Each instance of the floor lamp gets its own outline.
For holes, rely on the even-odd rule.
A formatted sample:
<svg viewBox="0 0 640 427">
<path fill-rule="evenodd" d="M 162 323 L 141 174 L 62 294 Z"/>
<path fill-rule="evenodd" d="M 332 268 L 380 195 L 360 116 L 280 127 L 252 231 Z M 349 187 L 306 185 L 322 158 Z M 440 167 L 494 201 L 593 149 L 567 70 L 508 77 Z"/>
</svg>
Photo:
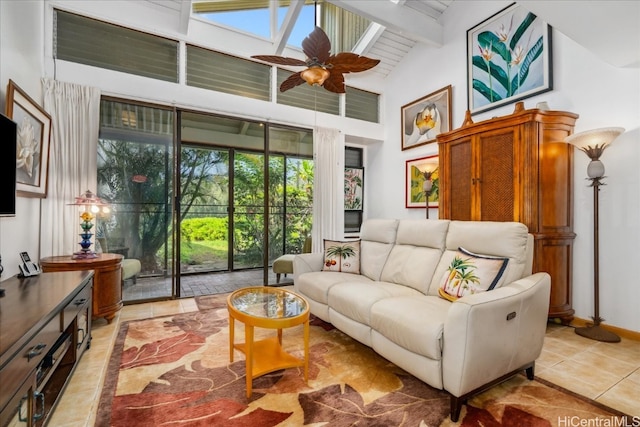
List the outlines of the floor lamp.
<svg viewBox="0 0 640 427">
<path fill-rule="evenodd" d="M 591 130 L 567 136 L 564 140 L 585 153 L 591 160 L 587 168 L 587 174 L 593 188 L 594 223 L 593 227 L 594 237 L 594 300 L 595 312 L 593 318 L 593 325 L 576 328 L 575 332 L 580 335 L 594 340 L 606 342 L 619 342 L 621 338 L 614 333 L 604 329 L 600 325 L 603 320 L 599 315 L 599 220 L 598 215 L 599 207 L 598 202 L 599 188 L 603 183 L 605 169 L 603 164 L 599 159 L 603 152 L 614 139 L 624 132 L 623 128 L 614 127 Z"/>
<path fill-rule="evenodd" d="M 433 187 L 433 182 L 431 178 L 433 170 L 423 170 L 422 173 L 424 177 L 423 190 L 425 194 L 426 206 L 426 219 L 429 219 L 429 198 L 431 191 Z"/>
</svg>

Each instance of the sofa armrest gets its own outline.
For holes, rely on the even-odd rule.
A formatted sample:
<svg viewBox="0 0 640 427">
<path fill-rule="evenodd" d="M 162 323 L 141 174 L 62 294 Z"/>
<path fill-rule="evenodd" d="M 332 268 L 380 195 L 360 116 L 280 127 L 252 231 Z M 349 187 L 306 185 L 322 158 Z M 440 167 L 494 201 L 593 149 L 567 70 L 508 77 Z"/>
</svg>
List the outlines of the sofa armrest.
<svg viewBox="0 0 640 427">
<path fill-rule="evenodd" d="M 483 293 L 466 296 L 452 303 L 447 315 L 444 327 L 443 358 L 443 382 L 445 390 L 458 397 L 532 362 L 539 357 L 543 345 L 548 315 L 550 291 L 550 276 L 546 273 L 536 273 L 513 282 L 498 289 Z"/>
<path fill-rule="evenodd" d="M 295 284 L 296 278 L 300 275 L 309 272 L 320 271 L 322 270 L 324 253 L 307 253 L 305 254 L 300 254 L 295 256 L 293 263 L 293 278 Z"/>
</svg>

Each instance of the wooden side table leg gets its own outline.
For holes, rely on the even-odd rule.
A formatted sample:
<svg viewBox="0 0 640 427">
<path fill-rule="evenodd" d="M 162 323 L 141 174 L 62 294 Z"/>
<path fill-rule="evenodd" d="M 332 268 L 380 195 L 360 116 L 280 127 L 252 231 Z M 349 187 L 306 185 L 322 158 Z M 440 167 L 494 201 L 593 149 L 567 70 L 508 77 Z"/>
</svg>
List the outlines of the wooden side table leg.
<svg viewBox="0 0 640 427">
<path fill-rule="evenodd" d="M 230 362 L 234 362 L 234 335 L 235 331 L 234 320 L 235 320 L 230 314 L 229 316 L 229 340 L 230 348 L 229 346 L 230 356 Z"/>
<path fill-rule="evenodd" d="M 254 326 L 245 324 L 245 344 L 246 366 L 246 385 L 247 393 L 246 391 L 247 398 L 250 398 L 252 394 L 252 386 L 253 374 L 252 370 L 253 366 L 253 361 L 254 353 L 253 355 L 254 333 Z"/>
<path fill-rule="evenodd" d="M 278 329 L 277 331 L 278 343 L 279 343 L 281 347 L 282 345 L 282 329 Z"/>
<path fill-rule="evenodd" d="M 309 334 L 310 330 L 309 325 L 309 320 L 307 319 L 304 324 L 304 375 L 305 381 L 308 381 L 309 359 Z"/>
</svg>

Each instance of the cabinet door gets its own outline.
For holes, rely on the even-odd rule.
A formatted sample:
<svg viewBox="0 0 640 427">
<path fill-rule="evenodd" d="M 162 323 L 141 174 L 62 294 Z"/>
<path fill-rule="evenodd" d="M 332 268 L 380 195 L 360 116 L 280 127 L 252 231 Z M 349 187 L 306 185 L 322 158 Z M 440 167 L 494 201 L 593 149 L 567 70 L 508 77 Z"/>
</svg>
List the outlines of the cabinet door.
<svg viewBox="0 0 640 427">
<path fill-rule="evenodd" d="M 486 221 L 515 221 L 516 184 L 517 185 L 516 173 L 514 169 L 515 155 L 514 144 L 515 140 L 514 127 L 504 130 L 478 135 L 477 143 L 474 147 L 474 157 L 476 162 L 474 175 L 472 179 L 474 199 L 472 219 Z"/>
<path fill-rule="evenodd" d="M 472 181 L 473 177 L 472 170 L 472 148 L 471 139 L 468 138 L 450 143 L 447 148 L 449 152 L 449 183 L 445 183 L 449 188 L 449 213 L 448 218 L 458 220 L 472 220 Z"/>
</svg>

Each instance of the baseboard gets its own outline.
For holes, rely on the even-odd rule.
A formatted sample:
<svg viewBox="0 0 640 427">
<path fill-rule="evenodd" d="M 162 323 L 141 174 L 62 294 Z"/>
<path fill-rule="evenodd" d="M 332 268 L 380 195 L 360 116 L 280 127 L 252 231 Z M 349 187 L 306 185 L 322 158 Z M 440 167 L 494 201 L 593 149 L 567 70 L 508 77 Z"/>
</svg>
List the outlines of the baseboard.
<svg viewBox="0 0 640 427">
<path fill-rule="evenodd" d="M 621 328 L 615 326 L 611 326 L 601 322 L 600 327 L 604 329 L 612 332 L 623 338 L 640 341 L 640 332 Z M 587 320 L 580 318 L 575 317 L 570 324 L 570 326 L 575 327 L 581 327 L 593 325 L 593 321 L 591 319 Z"/>
</svg>

